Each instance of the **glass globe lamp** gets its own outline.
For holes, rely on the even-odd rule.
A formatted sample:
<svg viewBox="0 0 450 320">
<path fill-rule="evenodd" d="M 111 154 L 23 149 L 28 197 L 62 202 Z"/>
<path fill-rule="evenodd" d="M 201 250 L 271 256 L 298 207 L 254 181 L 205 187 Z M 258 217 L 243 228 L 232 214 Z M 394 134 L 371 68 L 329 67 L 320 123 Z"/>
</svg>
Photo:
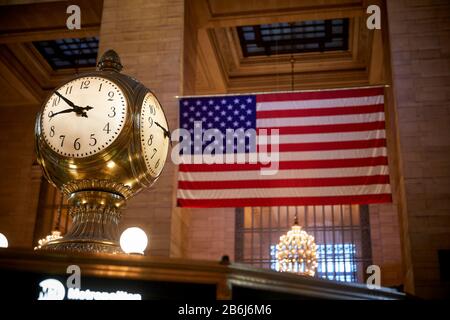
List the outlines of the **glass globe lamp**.
<svg viewBox="0 0 450 320">
<path fill-rule="evenodd" d="M 121 235 L 120 240 L 120 246 L 123 251 L 128 254 L 139 254 L 143 255 L 146 248 L 148 244 L 148 238 L 145 232 L 141 229 L 137 227 L 130 227 L 124 231 Z"/>
<path fill-rule="evenodd" d="M 8 241 L 5 235 L 1 233 L 0 234 L 0 248 L 7 248 L 8 246 Z"/>
</svg>

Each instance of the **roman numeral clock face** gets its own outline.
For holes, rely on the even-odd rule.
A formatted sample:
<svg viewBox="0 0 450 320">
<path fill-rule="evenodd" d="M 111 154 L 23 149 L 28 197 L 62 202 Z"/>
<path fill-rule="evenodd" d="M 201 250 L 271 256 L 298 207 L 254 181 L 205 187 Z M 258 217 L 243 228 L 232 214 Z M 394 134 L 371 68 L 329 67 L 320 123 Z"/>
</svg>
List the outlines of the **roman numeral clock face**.
<svg viewBox="0 0 450 320">
<path fill-rule="evenodd" d="M 127 114 L 127 103 L 123 91 L 113 82 L 104 77 L 82 77 L 69 82 L 55 91 L 45 105 L 41 119 L 42 130 L 45 141 L 54 151 L 63 156 L 78 158 L 82 158 L 97 154 L 113 143 L 122 130 Z"/>
<path fill-rule="evenodd" d="M 169 145 L 170 133 L 168 130 L 168 125 L 163 110 L 158 101 L 152 93 L 147 93 L 143 101 L 140 116 L 140 131 L 141 145 L 145 162 L 147 169 L 153 177 L 159 176 L 166 160 Z"/>
</svg>

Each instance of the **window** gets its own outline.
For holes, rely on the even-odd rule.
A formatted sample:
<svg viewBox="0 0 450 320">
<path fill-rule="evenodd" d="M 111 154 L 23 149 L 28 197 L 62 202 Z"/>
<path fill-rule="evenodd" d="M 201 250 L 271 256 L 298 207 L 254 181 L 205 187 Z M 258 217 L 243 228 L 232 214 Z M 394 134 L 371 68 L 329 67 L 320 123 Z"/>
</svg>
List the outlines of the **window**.
<svg viewBox="0 0 450 320">
<path fill-rule="evenodd" d="M 314 276 L 331 280 L 350 282 L 363 282 L 365 278 L 365 269 L 372 263 L 371 257 L 370 228 L 368 206 L 348 205 L 336 205 L 334 206 L 267 207 L 239 208 L 236 212 L 236 237 L 235 260 L 255 266 L 279 271 L 279 267 L 276 260 L 276 247 L 280 236 L 286 233 L 291 227 L 297 214 L 299 224 L 305 231 L 314 236 L 317 247 L 317 257 L 318 267 Z"/>
<path fill-rule="evenodd" d="M 283 54 L 287 54 L 309 52 L 319 52 L 337 50 L 348 50 L 348 34 L 349 24 L 348 19 L 334 19 L 332 20 L 326 20 L 304 21 L 288 23 L 279 23 L 237 27 L 240 42 L 244 57 L 263 55 Z"/>
<path fill-rule="evenodd" d="M 88 38 L 71 38 L 55 40 L 33 42 L 33 44 L 54 70 L 70 68 L 87 67 L 95 67 L 98 49 L 98 45 L 99 41 L 97 37 L 90 37 Z"/>
</svg>

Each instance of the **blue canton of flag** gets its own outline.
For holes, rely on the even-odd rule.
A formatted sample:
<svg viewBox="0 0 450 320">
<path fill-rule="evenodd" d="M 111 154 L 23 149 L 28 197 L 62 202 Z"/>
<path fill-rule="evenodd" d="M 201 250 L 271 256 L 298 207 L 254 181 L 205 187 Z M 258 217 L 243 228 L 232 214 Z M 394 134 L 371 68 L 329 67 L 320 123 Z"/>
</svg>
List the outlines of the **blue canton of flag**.
<svg viewBox="0 0 450 320">
<path fill-rule="evenodd" d="M 219 144 L 219 148 L 223 153 L 227 153 L 227 141 L 225 140 L 227 129 L 235 131 L 239 129 L 246 131 L 250 129 L 256 130 L 256 97 L 253 95 L 237 95 L 239 96 L 206 97 L 184 98 L 180 100 L 180 127 L 189 131 L 191 135 L 191 146 L 192 144 L 191 154 L 198 154 L 204 151 L 206 147 L 212 143 Z M 204 139 L 203 135 L 207 129 L 214 129 L 219 130 L 223 137 L 223 141 L 214 142 L 208 139 Z M 245 137 L 245 152 L 256 151 L 251 149 L 250 137 Z M 202 150 L 198 147 L 194 148 L 194 139 L 202 139 Z M 237 139 L 233 139 L 233 152 L 236 153 L 238 149 L 236 144 L 244 142 Z M 195 131 L 197 136 L 199 131 L 194 129 L 201 127 L 202 137 L 194 136 Z"/>
</svg>

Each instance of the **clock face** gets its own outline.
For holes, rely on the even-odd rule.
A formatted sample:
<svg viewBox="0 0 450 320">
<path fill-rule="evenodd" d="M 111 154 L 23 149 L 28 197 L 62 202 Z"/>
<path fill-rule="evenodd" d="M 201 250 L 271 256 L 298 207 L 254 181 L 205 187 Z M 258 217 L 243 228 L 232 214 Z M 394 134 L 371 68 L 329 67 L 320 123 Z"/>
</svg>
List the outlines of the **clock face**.
<svg viewBox="0 0 450 320">
<path fill-rule="evenodd" d="M 163 110 L 158 101 L 153 94 L 147 93 L 143 101 L 140 116 L 140 130 L 141 144 L 147 169 L 153 177 L 159 176 L 166 160 L 169 146 L 170 133 L 168 130 L 168 125 Z"/>
<path fill-rule="evenodd" d="M 56 152 L 63 156 L 78 158 L 82 158 L 97 154 L 113 143 L 123 128 L 127 114 L 127 101 L 121 88 L 111 81 L 102 77 L 93 76 L 79 78 L 71 81 L 57 89 L 48 100 L 44 108 L 41 119 L 41 124 L 43 136 L 48 145 Z"/>
</svg>

